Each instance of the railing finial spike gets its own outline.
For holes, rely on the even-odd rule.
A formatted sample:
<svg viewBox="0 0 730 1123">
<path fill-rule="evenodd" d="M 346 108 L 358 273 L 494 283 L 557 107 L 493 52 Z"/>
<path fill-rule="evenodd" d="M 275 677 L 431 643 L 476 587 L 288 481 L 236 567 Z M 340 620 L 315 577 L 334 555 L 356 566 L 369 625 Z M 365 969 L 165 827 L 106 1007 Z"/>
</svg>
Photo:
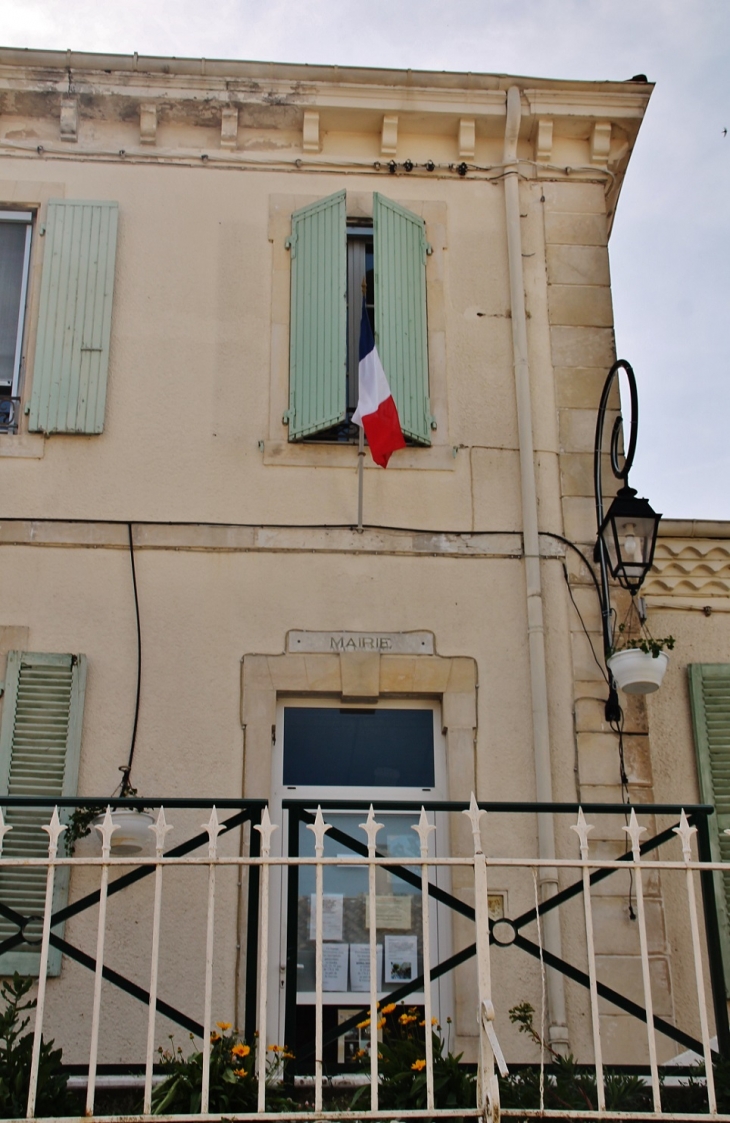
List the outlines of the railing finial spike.
<svg viewBox="0 0 730 1123">
<path fill-rule="evenodd" d="M 208 854 L 211 859 L 217 858 L 217 844 L 218 836 L 224 827 L 219 823 L 216 807 L 213 806 L 208 824 L 202 824 L 203 829 L 207 831 L 209 838 Z"/>
<path fill-rule="evenodd" d="M 268 806 L 265 806 L 262 813 L 260 824 L 255 824 L 253 828 L 261 834 L 261 851 L 263 857 L 268 857 L 270 853 L 271 843 L 271 836 L 275 830 L 279 829 L 277 824 L 272 824 L 269 815 Z"/>
<path fill-rule="evenodd" d="M 632 806 L 629 825 L 622 828 L 629 836 L 631 840 L 633 856 L 635 861 L 640 861 L 640 836 L 646 832 L 646 828 L 639 825 L 635 810 Z"/>
<path fill-rule="evenodd" d="M 111 836 L 114 831 L 118 829 L 118 825 L 113 823 L 110 805 L 107 806 L 102 824 L 94 824 L 97 831 L 101 836 L 102 840 L 102 857 L 107 858 L 110 856 L 111 842 Z"/>
<path fill-rule="evenodd" d="M 429 835 L 436 830 L 436 826 L 430 823 L 426 814 L 425 809 L 422 805 L 418 824 L 412 825 L 411 828 L 419 835 L 421 858 L 428 858 L 428 849 Z"/>
<path fill-rule="evenodd" d="M 378 833 L 382 828 L 384 824 L 376 822 L 372 802 L 369 808 L 368 816 L 366 822 L 358 825 L 367 834 L 369 856 L 373 856 L 376 848 L 376 838 Z"/>
<path fill-rule="evenodd" d="M 470 820 L 473 839 L 474 853 L 479 854 L 483 853 L 480 828 L 480 821 L 482 816 L 487 814 L 484 810 L 479 808 L 474 792 L 472 790 L 469 809 L 462 812 Z"/>
<path fill-rule="evenodd" d="M 42 829 L 48 833 L 49 837 L 49 858 L 54 859 L 57 853 L 58 841 L 61 833 L 66 830 L 66 826 L 61 823 L 58 813 L 58 807 L 55 806 L 49 825 L 43 825 Z"/>
<path fill-rule="evenodd" d="M 150 824 L 148 828 L 155 836 L 155 847 L 157 857 L 162 856 L 164 848 L 166 834 L 173 829 L 172 824 L 167 824 L 164 812 L 164 808 L 160 806 L 156 823 Z"/>
<path fill-rule="evenodd" d="M 581 859 L 586 861 L 588 854 L 588 833 L 594 829 L 593 824 L 587 824 L 582 808 L 583 807 L 579 807 L 577 824 L 571 825 L 571 829 L 578 835 L 580 847 Z"/>
<path fill-rule="evenodd" d="M 687 862 L 691 861 L 691 841 L 692 837 L 697 831 L 696 826 L 690 825 L 683 807 L 681 814 L 679 827 L 672 828 L 674 833 L 680 837 L 681 841 L 684 860 Z"/>
<path fill-rule="evenodd" d="M 330 829 L 330 825 L 325 823 L 322 815 L 321 806 L 318 805 L 314 824 L 307 824 L 307 828 L 315 835 L 315 857 L 322 857 L 324 850 L 324 835 Z"/>
<path fill-rule="evenodd" d="M 0 808 L 0 856 L 1 858 L 4 842 L 4 835 L 13 829 L 11 825 L 6 825 L 3 817 L 2 808 Z"/>
</svg>

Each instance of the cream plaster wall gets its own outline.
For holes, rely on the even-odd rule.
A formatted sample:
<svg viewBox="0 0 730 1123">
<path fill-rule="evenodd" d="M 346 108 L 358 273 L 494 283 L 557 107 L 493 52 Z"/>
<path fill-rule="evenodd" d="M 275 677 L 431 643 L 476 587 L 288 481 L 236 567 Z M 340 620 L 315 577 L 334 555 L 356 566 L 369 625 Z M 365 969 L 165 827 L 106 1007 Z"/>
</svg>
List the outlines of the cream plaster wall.
<svg viewBox="0 0 730 1123">
<path fill-rule="evenodd" d="M 241 103 L 234 145 L 220 152 L 220 105 L 230 106 L 235 84 L 185 70 L 142 78 L 79 76 L 97 115 L 79 114 L 77 147 L 54 140 L 56 104 L 50 93 L 39 115 L 30 73 L 0 51 L 0 70 L 19 90 L 11 104 L 0 95 L 0 201 L 45 208 L 49 197 L 116 199 L 120 215 L 106 425 L 100 437 L 0 436 L 4 521 L 0 526 L 0 652 L 21 641 L 27 650 L 84 652 L 90 661 L 80 778 L 82 796 L 113 791 L 129 749 L 135 683 L 135 633 L 126 525 L 134 522 L 143 642 L 141 710 L 133 782 L 144 793 L 166 796 L 269 795 L 272 691 L 300 688 L 272 685 L 290 629 L 434 632 L 438 655 L 404 693 L 442 698 L 453 798 L 535 800 L 518 445 L 503 185 L 500 181 L 506 88 L 502 79 L 431 76 L 418 93 L 365 71 L 351 87 L 331 71 L 310 89 L 279 67 L 263 80 L 286 99 Z M 605 687 L 566 589 L 564 565 L 594 645 L 601 648 L 597 606 L 586 568 L 560 535 L 589 551 L 594 535 L 591 474 L 592 428 L 603 378 L 614 357 L 607 238 L 618 191 L 649 91 L 624 84 L 555 84 L 523 80 L 520 199 L 547 657 L 553 793 L 556 800 L 617 798 L 616 744 L 601 715 Z M 280 418 L 287 404 L 288 215 L 294 207 L 346 187 L 352 213 L 365 213 L 375 189 L 423 214 L 434 250 L 427 267 L 432 406 L 438 422 L 433 447 L 396 453 L 387 472 L 365 471 L 365 522 L 371 526 L 425 528 L 433 533 L 346 530 L 356 519 L 356 448 L 289 445 Z M 161 993 L 201 1017 L 202 894 L 181 914 L 173 891 Z M 493 970 L 500 1039 L 512 1059 L 533 1058 L 529 1043 L 507 1024 L 508 1006 L 527 1000 L 540 1007 L 537 964 L 511 949 L 495 949 Z M 621 891 L 596 895 L 599 973 L 629 992 L 635 988 L 636 944 Z M 223 885 L 214 1006 L 217 1016 L 238 1021 L 236 1002 L 235 885 Z M 50 986 L 51 1024 L 73 1059 L 84 1060 L 89 1026 L 61 1015 L 71 995 L 89 997 L 90 976 L 68 963 Z M 668 944 L 659 882 L 647 887 L 658 1013 L 674 1017 L 673 963 L 685 944 Z M 141 886 L 131 909 L 115 908 L 136 929 L 116 928 L 109 959 L 145 986 L 149 900 Z M 110 991 L 103 1037 L 105 1060 L 136 1059 L 142 1051 L 144 1011 Z M 655 798 L 656 769 L 644 707 L 627 707 L 627 753 L 632 796 Z M 490 817 L 485 837 L 491 853 L 534 856 L 538 844 L 534 816 Z M 634 1059 L 643 1047 L 628 1019 L 605 1010 L 606 1059 Z M 580 1059 L 590 1060 L 586 993 L 567 986 L 571 1046 Z M 533 879 L 498 871 L 493 882 L 516 916 L 534 905 Z M 35 227 L 27 340 L 27 392 L 30 386 L 43 239 Z M 580 915 L 572 905 L 563 911 L 564 952 L 585 971 Z M 453 169 L 466 109 L 475 119 L 475 154 L 465 177 Z M 465 971 L 455 1012 L 461 1043 L 471 1055 L 474 1029 Z M 388 174 L 381 131 L 384 111 L 398 116 L 395 145 L 398 174 Z M 157 106 L 157 130 L 139 135 L 139 90 Z M 319 144 L 302 145 L 303 105 L 318 115 Z M 598 847 L 615 852 L 621 823 L 598 823 Z M 558 855 L 577 852 L 567 819 L 557 818 Z M 447 666 L 470 681 L 456 692 L 436 682 Z M 596 122 L 610 121 L 605 159 L 596 157 Z M 198 826 L 196 817 L 175 813 L 176 842 Z M 245 685 L 256 669 L 269 679 L 267 700 Z M 334 663 L 312 688 L 339 694 Z M 437 161 L 435 172 L 402 170 L 404 158 Z M 69 937 L 90 948 L 88 923 L 72 922 Z M 93 883 L 92 875 L 77 878 L 73 894 Z"/>
</svg>

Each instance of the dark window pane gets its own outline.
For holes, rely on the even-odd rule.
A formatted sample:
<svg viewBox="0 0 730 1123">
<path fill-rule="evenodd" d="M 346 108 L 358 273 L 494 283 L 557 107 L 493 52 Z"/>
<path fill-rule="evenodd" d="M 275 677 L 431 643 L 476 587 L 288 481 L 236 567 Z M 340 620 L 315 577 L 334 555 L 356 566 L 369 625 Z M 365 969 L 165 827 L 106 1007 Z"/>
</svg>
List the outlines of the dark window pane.
<svg viewBox="0 0 730 1123">
<path fill-rule="evenodd" d="M 26 224 L 19 222 L 0 222 L 0 393 L 9 394 L 12 382 L 16 348 L 24 260 L 25 256 Z"/>
<path fill-rule="evenodd" d="M 412 787 L 433 787 L 435 782 L 434 761 L 433 711 L 424 709 L 353 711 L 325 708 L 286 708 L 284 712 L 284 752 L 283 781 L 285 785 Z"/>
</svg>

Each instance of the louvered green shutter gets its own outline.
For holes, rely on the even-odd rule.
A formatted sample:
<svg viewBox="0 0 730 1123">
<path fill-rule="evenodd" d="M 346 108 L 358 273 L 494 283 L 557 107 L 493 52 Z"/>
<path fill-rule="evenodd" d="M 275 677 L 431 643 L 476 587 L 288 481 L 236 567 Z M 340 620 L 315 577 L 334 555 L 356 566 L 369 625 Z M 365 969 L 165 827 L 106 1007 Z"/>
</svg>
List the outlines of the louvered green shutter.
<svg viewBox="0 0 730 1123">
<path fill-rule="evenodd" d="M 116 202 L 68 201 L 53 200 L 49 203 L 45 234 L 45 245 L 29 425 L 30 431 L 95 434 L 103 431 L 109 354 L 118 208 Z"/>
<path fill-rule="evenodd" d="M 693 664 L 688 667 L 690 692 L 701 800 L 715 806 L 715 813 L 708 821 L 713 861 L 730 862 L 730 836 L 724 834 L 724 830 L 730 827 L 730 664 Z M 730 997 L 730 873 L 717 872 L 716 877 L 716 891 L 727 993 Z"/>
<path fill-rule="evenodd" d="M 404 435 L 422 444 L 430 445 L 432 417 L 430 409 L 428 368 L 425 269 L 427 246 L 423 219 L 375 192 L 373 205 L 376 341 L 379 355 L 395 401 Z"/>
<path fill-rule="evenodd" d="M 2 795 L 68 796 L 76 794 L 86 671 L 85 656 L 12 652 L 8 655 L 3 714 L 0 729 L 0 804 Z M 50 820 L 52 809 L 7 809 L 4 820 L 13 828 L 4 838 L 3 857 L 46 857 L 48 852 L 48 835 L 40 826 Z M 21 915 L 43 918 L 46 874 L 45 868 L 0 868 L 0 901 Z M 37 948 L 24 943 L 0 957 L 0 976 L 17 970 L 25 975 L 38 974 L 40 956 Z M 54 912 L 65 904 L 68 891 L 68 871 L 68 867 L 56 869 L 55 880 Z M 18 925 L 0 915 L 0 943 L 16 934 Z M 51 947 L 48 974 L 59 974 L 62 953 Z M 37 922 L 26 930 L 35 934 L 41 924 Z M 61 926 L 53 930 L 60 935 Z"/>
<path fill-rule="evenodd" d="M 330 427 L 346 419 L 346 364 L 347 354 L 346 331 L 346 213 L 345 192 L 341 191 L 292 214 L 292 233 L 287 242 L 291 252 L 290 381 L 289 409 L 285 417 L 289 425 L 289 440 L 297 440 Z"/>
</svg>

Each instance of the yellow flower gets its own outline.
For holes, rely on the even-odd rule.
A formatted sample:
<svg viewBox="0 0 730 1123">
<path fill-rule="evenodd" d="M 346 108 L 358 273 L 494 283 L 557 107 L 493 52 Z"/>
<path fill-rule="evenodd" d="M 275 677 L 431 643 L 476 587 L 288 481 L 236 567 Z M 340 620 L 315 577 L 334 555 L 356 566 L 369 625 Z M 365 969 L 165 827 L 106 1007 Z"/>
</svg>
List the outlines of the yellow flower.
<svg viewBox="0 0 730 1123">
<path fill-rule="evenodd" d="M 232 1023 L 224 1022 L 216 1022 L 216 1024 L 220 1030 L 224 1032 L 231 1028 Z"/>
<path fill-rule="evenodd" d="M 392 1013 L 396 1008 L 396 1003 L 392 1003 L 383 1007 L 382 1013 L 385 1015 Z"/>
<path fill-rule="evenodd" d="M 282 1051 L 281 1047 L 277 1044 L 272 1044 L 268 1046 L 268 1050 L 274 1052 L 278 1052 Z"/>
<path fill-rule="evenodd" d="M 359 1049 L 353 1054 L 353 1059 L 360 1059 L 366 1055 L 366 1049 Z"/>
<path fill-rule="evenodd" d="M 240 1077 L 245 1077 L 247 1074 L 246 1070 L 243 1068 L 233 1070 L 235 1076 Z"/>
<path fill-rule="evenodd" d="M 411 1069 L 418 1072 L 422 1071 L 425 1067 L 426 1063 L 425 1059 L 418 1059 L 411 1065 Z"/>
<path fill-rule="evenodd" d="M 361 1029 L 370 1026 L 370 1018 L 368 1018 L 357 1024 L 356 1028 Z"/>
<path fill-rule="evenodd" d="M 385 1026 L 387 1018 L 383 1017 L 377 1023 L 377 1029 L 381 1029 Z"/>
<path fill-rule="evenodd" d="M 408 1014 L 404 1013 L 398 1019 L 399 1023 L 403 1025 L 407 1025 L 417 1021 L 416 1015 Z"/>
<path fill-rule="evenodd" d="M 242 1058 L 247 1056 L 251 1052 L 250 1046 L 246 1045 L 242 1043 L 237 1043 L 232 1049 L 232 1055 L 237 1056 Z"/>
<path fill-rule="evenodd" d="M 438 1020 L 436 1017 L 432 1017 L 431 1020 L 431 1026 L 438 1025 Z"/>
<path fill-rule="evenodd" d="M 285 1050 L 282 1054 L 283 1059 L 295 1059 L 295 1054 Z"/>
<path fill-rule="evenodd" d="M 213 1031 L 210 1035 L 210 1040 L 213 1044 L 221 1039 L 221 1035 Z"/>
</svg>

